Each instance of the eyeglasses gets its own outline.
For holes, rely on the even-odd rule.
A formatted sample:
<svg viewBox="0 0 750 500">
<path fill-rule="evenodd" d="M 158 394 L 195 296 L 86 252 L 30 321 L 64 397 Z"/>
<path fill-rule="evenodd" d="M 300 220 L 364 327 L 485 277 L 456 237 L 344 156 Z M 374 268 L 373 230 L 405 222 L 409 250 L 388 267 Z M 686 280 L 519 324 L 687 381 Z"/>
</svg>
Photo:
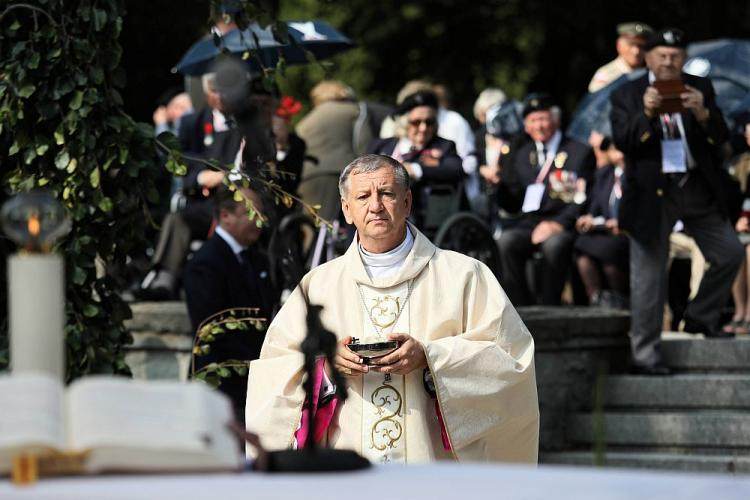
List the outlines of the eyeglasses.
<svg viewBox="0 0 750 500">
<path fill-rule="evenodd" d="M 429 118 L 427 119 L 419 119 L 409 120 L 408 123 L 409 125 L 414 127 L 418 127 L 422 124 L 424 124 L 429 127 L 435 126 L 437 122 L 435 118 Z"/>
</svg>

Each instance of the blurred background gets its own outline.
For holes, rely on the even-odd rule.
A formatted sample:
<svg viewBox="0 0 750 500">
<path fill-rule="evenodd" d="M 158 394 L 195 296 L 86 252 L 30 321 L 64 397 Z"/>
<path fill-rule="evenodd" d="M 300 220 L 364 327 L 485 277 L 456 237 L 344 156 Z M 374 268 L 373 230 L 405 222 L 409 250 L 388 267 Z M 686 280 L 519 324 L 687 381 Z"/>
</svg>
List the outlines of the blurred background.
<svg viewBox="0 0 750 500">
<path fill-rule="evenodd" d="M 672 26 L 684 29 L 692 41 L 726 37 L 746 37 L 750 30 L 750 1 L 730 0 L 722 2 L 670 0 L 621 2 L 578 0 L 549 2 L 540 0 L 489 0 L 473 2 L 454 0 L 405 1 L 401 0 L 350 0 L 346 2 L 327 0 L 268 1 L 281 20 L 325 20 L 357 43 L 357 48 L 332 59 L 329 75 L 352 85 L 360 99 L 392 103 L 399 88 L 410 79 L 427 78 L 437 83 L 444 83 L 453 94 L 453 108 L 469 118 L 476 95 L 487 86 L 499 86 L 512 98 L 520 98 L 528 91 L 548 90 L 562 105 L 567 119 L 586 90 L 587 85 L 596 68 L 615 58 L 615 26 L 621 22 L 638 20 L 657 28 Z M 182 83 L 182 76 L 169 72 L 191 44 L 209 31 L 209 1 L 128 0 L 122 38 L 123 66 L 127 73 L 126 110 L 138 120 L 149 122 L 158 97 L 165 89 Z M 302 100 L 306 107 L 309 89 L 326 75 L 324 67 L 309 65 L 288 68 L 285 77 L 278 79 L 282 92 Z"/>
</svg>

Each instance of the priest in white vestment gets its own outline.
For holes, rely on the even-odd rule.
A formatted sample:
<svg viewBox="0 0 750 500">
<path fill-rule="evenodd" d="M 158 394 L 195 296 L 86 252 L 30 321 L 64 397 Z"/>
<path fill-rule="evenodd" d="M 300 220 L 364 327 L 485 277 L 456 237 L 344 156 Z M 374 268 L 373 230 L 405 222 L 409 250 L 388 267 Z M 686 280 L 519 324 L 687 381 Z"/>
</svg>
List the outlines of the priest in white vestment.
<svg viewBox="0 0 750 500">
<path fill-rule="evenodd" d="M 348 380 L 347 399 L 338 405 L 320 439 L 330 447 L 351 449 L 377 463 L 416 463 L 443 460 L 537 463 L 539 420 L 532 337 L 491 271 L 481 262 L 456 252 L 438 249 L 407 220 L 411 207 L 408 173 L 398 161 L 379 155 L 366 155 L 354 160 L 342 172 L 339 185 L 344 216 L 357 227 L 357 238 L 343 256 L 317 267 L 306 275 L 269 326 L 259 359 L 250 364 L 246 414 L 247 429 L 258 434 L 266 450 L 296 447 L 305 397 L 303 389 L 303 356 L 299 347 L 306 334 L 306 303 L 322 305 L 321 322 L 339 338 L 335 366 Z M 345 346 L 355 338 L 364 343 L 390 339 L 402 342 L 398 350 L 376 359 L 372 367 Z M 330 377 L 324 375 L 321 392 L 331 393 Z"/>
</svg>

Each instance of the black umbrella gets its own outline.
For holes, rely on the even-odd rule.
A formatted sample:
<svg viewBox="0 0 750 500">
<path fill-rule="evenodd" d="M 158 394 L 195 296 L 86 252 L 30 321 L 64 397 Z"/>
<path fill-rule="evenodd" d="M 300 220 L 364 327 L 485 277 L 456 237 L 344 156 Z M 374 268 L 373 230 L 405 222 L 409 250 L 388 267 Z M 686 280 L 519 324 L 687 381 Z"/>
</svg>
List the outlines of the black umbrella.
<svg viewBox="0 0 750 500">
<path fill-rule="evenodd" d="M 195 43 L 185 54 L 172 71 L 187 75 L 198 76 L 210 71 L 213 63 L 219 54 L 225 51 L 232 55 L 245 60 L 251 72 L 260 72 L 263 67 L 275 67 L 282 53 L 288 65 L 303 64 L 310 62 L 307 52 L 311 53 L 318 60 L 326 58 L 348 50 L 354 46 L 351 40 L 323 21 L 309 21 L 305 22 L 288 22 L 287 26 L 290 43 L 284 44 L 275 39 L 270 27 L 262 28 L 256 23 L 244 30 L 232 30 L 220 38 L 220 47 L 216 45 L 212 37 L 206 37 Z"/>
<path fill-rule="evenodd" d="M 732 39 L 719 39 L 691 44 L 688 48 L 688 54 L 689 58 L 683 69 L 687 73 L 699 76 L 709 77 L 712 81 L 716 93 L 717 105 L 730 123 L 738 116 L 748 110 L 748 97 L 750 93 L 750 40 Z"/>
<path fill-rule="evenodd" d="M 614 90 L 626 82 L 639 78 L 644 75 L 646 69 L 639 69 L 621 76 L 603 88 L 595 92 L 586 94 L 577 107 L 570 124 L 566 132 L 568 136 L 587 144 L 591 133 L 596 131 L 606 136 L 611 136 L 612 132 L 609 115 L 611 110 L 610 95 Z"/>
</svg>

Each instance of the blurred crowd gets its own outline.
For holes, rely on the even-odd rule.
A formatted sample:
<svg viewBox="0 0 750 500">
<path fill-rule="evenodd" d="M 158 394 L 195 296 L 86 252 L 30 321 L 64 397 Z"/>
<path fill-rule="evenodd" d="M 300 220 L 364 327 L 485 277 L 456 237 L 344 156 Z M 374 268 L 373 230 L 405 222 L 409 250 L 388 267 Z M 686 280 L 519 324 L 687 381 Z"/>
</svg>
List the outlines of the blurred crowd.
<svg viewBox="0 0 750 500">
<path fill-rule="evenodd" d="M 188 95 L 180 89 L 165 93 L 153 117 L 157 131 L 176 134 L 188 166 L 187 175 L 168 180 L 169 199 L 147 272 L 134 289 L 135 298 L 161 301 L 180 297 L 183 286 L 194 328 L 214 313 L 233 307 L 259 307 L 264 318 L 272 318 L 284 288 L 295 284 L 276 281 L 268 245 L 273 233 L 283 226 L 283 218 L 303 211 L 300 204 L 270 196 L 264 182 L 246 184 L 240 197 L 228 189 L 225 177 L 259 154 L 254 142 L 272 141 L 274 178 L 292 198 L 318 208 L 317 214 L 326 221 L 341 221 L 338 176 L 348 163 L 365 152 L 388 155 L 403 163 L 410 175 L 414 201 L 410 221 L 430 237 L 435 237 L 450 215 L 461 212 L 474 214 L 495 246 L 498 262 L 487 262 L 514 305 L 586 305 L 633 310 L 633 369 L 644 374 L 665 375 L 659 351 L 659 336 L 663 328 L 723 338 L 750 333 L 750 201 L 747 178 L 750 168 L 750 126 L 747 112 L 727 127 L 708 79 L 684 74 L 686 35 L 675 29 L 655 30 L 639 21 L 618 25 L 615 46 L 617 57 L 594 72 L 587 91 L 600 92 L 618 82 L 611 94 L 611 126 L 591 129 L 586 143 L 568 135 L 557 99 L 546 92 L 532 92 L 519 101 L 509 100 L 501 88 L 487 88 L 477 95 L 471 118 L 454 111 L 448 84 L 423 80 L 406 81 L 392 103 L 364 102 L 344 81 L 319 81 L 309 93 L 310 109 L 304 110 L 297 96 L 280 96 L 277 90 L 254 86 L 258 113 L 266 113 L 263 137 L 243 134 L 210 72 L 201 79 L 206 106 L 193 110 Z M 666 82 L 683 82 L 676 95 L 677 108 L 667 108 Z M 621 77 L 646 66 L 642 76 L 623 82 Z M 470 254 L 474 249 L 456 241 L 453 248 Z M 252 199 L 253 212 L 247 217 L 247 198 Z M 216 169 L 210 162 L 217 161 L 229 168 Z M 237 277 L 246 283 L 238 288 Z"/>
</svg>

